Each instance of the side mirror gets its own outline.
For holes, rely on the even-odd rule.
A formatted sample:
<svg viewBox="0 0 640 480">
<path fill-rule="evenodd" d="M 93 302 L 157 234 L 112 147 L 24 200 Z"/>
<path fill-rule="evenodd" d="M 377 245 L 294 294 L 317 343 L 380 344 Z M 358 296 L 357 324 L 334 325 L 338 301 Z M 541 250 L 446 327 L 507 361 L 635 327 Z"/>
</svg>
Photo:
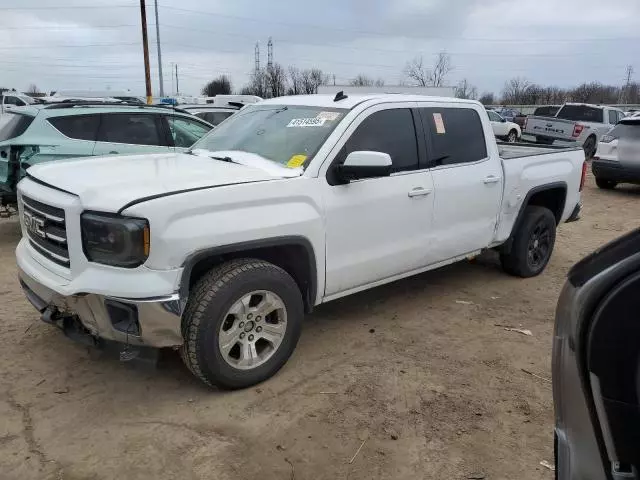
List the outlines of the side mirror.
<svg viewBox="0 0 640 480">
<path fill-rule="evenodd" d="M 348 183 L 353 180 L 386 176 L 391 174 L 392 161 L 390 155 L 386 153 L 371 151 L 356 151 L 350 153 L 342 164 L 336 166 L 336 173 L 341 182 Z"/>
<path fill-rule="evenodd" d="M 501 123 L 506 123 L 506 119 L 504 117 L 502 118 L 501 119 Z"/>
</svg>

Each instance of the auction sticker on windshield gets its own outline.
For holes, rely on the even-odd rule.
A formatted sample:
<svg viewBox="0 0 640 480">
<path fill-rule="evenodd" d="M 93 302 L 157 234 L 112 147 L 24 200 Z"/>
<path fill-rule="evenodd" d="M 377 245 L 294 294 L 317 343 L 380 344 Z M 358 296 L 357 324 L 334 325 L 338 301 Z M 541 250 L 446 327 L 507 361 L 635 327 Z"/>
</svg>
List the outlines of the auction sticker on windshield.
<svg viewBox="0 0 640 480">
<path fill-rule="evenodd" d="M 287 167 L 292 168 L 297 168 L 303 165 L 307 158 L 307 156 L 305 155 L 300 154 L 296 155 L 293 155 L 287 163 Z"/>
<path fill-rule="evenodd" d="M 337 119 L 341 116 L 341 113 L 337 112 L 326 111 L 322 111 L 315 117 L 319 119 L 324 119 L 328 121 L 333 121 Z"/>
<path fill-rule="evenodd" d="M 445 134 L 446 132 L 442 116 L 440 113 L 433 113 L 433 118 L 435 123 L 436 129 L 437 134 Z"/>
<path fill-rule="evenodd" d="M 287 124 L 287 128 L 296 127 L 310 127 L 323 126 L 327 119 L 321 118 L 294 118 Z"/>
</svg>

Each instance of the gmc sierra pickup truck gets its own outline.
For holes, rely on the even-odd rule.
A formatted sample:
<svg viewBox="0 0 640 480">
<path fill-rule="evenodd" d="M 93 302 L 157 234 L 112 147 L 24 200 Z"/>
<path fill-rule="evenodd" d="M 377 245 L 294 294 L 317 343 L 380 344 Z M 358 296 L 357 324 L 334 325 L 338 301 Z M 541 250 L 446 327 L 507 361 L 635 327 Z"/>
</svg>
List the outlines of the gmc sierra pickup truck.
<svg viewBox="0 0 640 480">
<path fill-rule="evenodd" d="M 506 272 L 527 278 L 542 273 L 552 253 L 557 225 L 578 218 L 585 167 L 583 150 L 496 143 L 487 114 L 479 102 L 459 99 L 402 95 L 345 96 L 341 91 L 335 97 L 321 95 L 280 97 L 244 108 L 195 144 L 188 153 L 156 154 L 60 161 L 31 167 L 19 185 L 18 200 L 23 236 L 16 250 L 20 281 L 27 298 L 41 312 L 43 320 L 60 326 L 65 332 L 100 343 L 121 342 L 122 348 L 169 347 L 179 349 L 188 368 L 206 384 L 238 389 L 268 379 L 284 365 L 297 344 L 305 313 L 324 302 L 471 257 L 487 249 L 497 249 Z"/>
</svg>

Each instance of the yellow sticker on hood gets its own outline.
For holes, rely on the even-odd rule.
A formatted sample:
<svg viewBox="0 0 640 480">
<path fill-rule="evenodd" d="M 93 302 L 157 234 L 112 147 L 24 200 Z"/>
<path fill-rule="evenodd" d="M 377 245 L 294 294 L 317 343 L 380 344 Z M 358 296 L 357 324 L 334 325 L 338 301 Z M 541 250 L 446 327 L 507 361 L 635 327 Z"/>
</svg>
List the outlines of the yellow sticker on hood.
<svg viewBox="0 0 640 480">
<path fill-rule="evenodd" d="M 286 166 L 290 168 L 297 168 L 303 165 L 307 158 L 307 157 L 308 156 L 299 154 L 297 155 L 293 155 L 287 163 Z"/>
</svg>

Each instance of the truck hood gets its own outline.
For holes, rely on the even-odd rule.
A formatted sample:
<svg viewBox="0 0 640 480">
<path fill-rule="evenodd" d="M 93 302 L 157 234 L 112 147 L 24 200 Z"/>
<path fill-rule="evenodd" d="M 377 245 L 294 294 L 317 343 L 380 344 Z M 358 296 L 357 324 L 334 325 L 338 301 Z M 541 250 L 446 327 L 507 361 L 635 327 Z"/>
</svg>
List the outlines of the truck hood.
<svg viewBox="0 0 640 480">
<path fill-rule="evenodd" d="M 253 154 L 242 152 L 207 152 L 199 151 L 197 155 L 184 153 L 129 155 L 110 156 L 63 160 L 35 165 L 28 169 L 27 175 L 37 181 L 80 197 L 84 208 L 108 211 L 117 211 L 127 204 L 143 198 L 160 196 L 193 190 L 236 184 L 266 181 L 302 175 L 302 169 L 290 169 Z M 214 159 L 210 156 L 233 158 L 235 163 Z"/>
</svg>

